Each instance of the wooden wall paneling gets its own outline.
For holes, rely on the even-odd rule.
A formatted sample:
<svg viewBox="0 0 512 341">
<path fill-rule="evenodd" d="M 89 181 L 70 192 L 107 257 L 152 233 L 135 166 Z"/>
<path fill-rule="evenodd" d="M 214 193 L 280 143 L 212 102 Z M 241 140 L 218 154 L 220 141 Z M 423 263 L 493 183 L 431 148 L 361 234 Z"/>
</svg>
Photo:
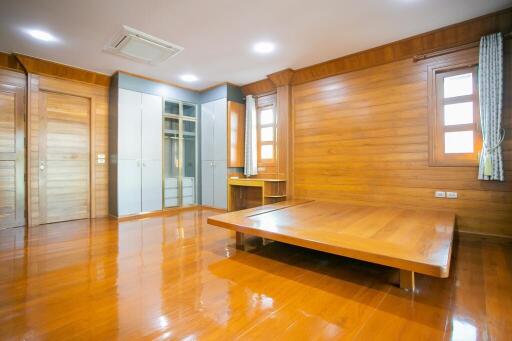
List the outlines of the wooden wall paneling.
<svg viewBox="0 0 512 341">
<path fill-rule="evenodd" d="M 291 86 L 288 85 L 278 86 L 276 95 L 277 109 L 276 118 L 277 116 L 277 126 L 276 130 L 277 144 L 276 148 L 277 154 L 277 178 L 290 180 L 291 176 L 291 147 L 292 143 L 291 126 Z M 290 186 L 287 186 L 286 193 L 289 200 L 291 196 Z"/>
<path fill-rule="evenodd" d="M 14 55 L 26 71 L 27 73 L 48 76 L 62 79 L 63 80 L 70 80 L 102 86 L 108 87 L 110 83 L 110 76 L 103 74 L 79 68 L 61 64 L 54 62 L 33 57 L 15 53 Z"/>
<path fill-rule="evenodd" d="M 26 77 L 24 74 L 3 69 L 0 69 L 0 228 L 21 226 L 25 224 L 25 124 L 26 102 L 25 98 L 26 86 Z"/>
<path fill-rule="evenodd" d="M 446 210 L 456 213 L 459 230 L 491 235 L 512 236 L 512 97 L 504 95 L 504 125 L 507 131 L 503 147 L 505 163 L 506 182 L 477 181 L 477 167 L 428 167 L 428 68 L 452 60 L 475 58 L 476 48 L 417 62 L 403 60 L 294 86 L 292 90 L 293 122 L 293 184 L 295 198 L 330 200 L 367 205 L 381 205 Z M 512 87 L 512 66 L 511 41 L 507 40 L 505 48 L 505 94 L 510 94 Z M 458 191 L 459 199 L 441 199 L 433 197 L 436 190 Z"/>
<path fill-rule="evenodd" d="M 28 146 L 30 150 L 29 167 L 29 200 L 30 204 L 29 213 L 29 227 L 40 223 L 39 201 L 40 199 L 38 191 L 39 185 L 39 140 L 40 136 L 39 127 L 39 99 L 41 91 L 53 92 L 68 95 L 83 97 L 89 99 L 91 116 L 90 121 L 90 176 L 91 182 L 90 189 L 91 217 L 103 217 L 108 215 L 108 157 L 105 164 L 97 164 L 96 159 L 98 154 L 108 155 L 108 87 L 50 77 L 29 74 L 30 89 L 29 98 L 29 124 L 28 128 L 29 136 Z"/>
<path fill-rule="evenodd" d="M 245 159 L 245 106 L 244 104 L 232 101 L 228 101 L 228 107 L 227 130 L 228 134 L 227 138 L 227 142 L 228 152 L 227 150 L 228 167 L 244 167 Z"/>
<path fill-rule="evenodd" d="M 28 74 L 28 82 L 27 119 L 27 153 L 28 151 L 27 164 L 27 222 L 27 226 L 34 226 L 39 224 L 39 76 Z"/>
</svg>

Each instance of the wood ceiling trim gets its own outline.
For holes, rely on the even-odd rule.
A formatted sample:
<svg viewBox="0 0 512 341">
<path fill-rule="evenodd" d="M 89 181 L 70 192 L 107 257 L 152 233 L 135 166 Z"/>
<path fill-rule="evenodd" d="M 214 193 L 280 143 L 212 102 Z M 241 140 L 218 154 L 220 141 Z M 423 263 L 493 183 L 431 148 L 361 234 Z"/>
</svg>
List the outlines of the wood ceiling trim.
<svg viewBox="0 0 512 341">
<path fill-rule="evenodd" d="M 15 53 L 14 56 L 23 67 L 27 73 L 56 77 L 62 79 L 78 81 L 103 86 L 109 86 L 111 77 L 107 75 L 94 72 L 62 64 L 25 55 Z"/>
<path fill-rule="evenodd" d="M 275 86 L 273 82 L 269 79 L 262 79 L 264 80 L 257 81 L 241 87 L 242 92 L 244 95 L 255 94 L 261 94 L 270 92 L 274 91 L 276 87 Z"/>
<path fill-rule="evenodd" d="M 266 77 L 271 80 L 275 85 L 277 87 L 288 85 L 290 85 L 295 71 L 289 68 L 269 75 Z"/>
<path fill-rule="evenodd" d="M 297 85 L 337 75 L 414 57 L 420 54 L 427 54 L 439 51 L 477 42 L 481 36 L 499 31 L 507 35 L 512 29 L 512 7 L 507 9 L 482 16 L 398 41 L 338 58 L 310 66 L 295 70 L 291 77 L 291 85 Z M 271 79 L 280 72 L 270 75 L 265 79 L 242 86 L 243 94 L 256 94 L 269 91 L 274 84 Z"/>
<path fill-rule="evenodd" d="M 2 69 L 6 69 L 20 72 L 24 72 L 23 66 L 20 64 L 14 55 L 2 52 L 0 52 L 0 68 Z"/>
</svg>

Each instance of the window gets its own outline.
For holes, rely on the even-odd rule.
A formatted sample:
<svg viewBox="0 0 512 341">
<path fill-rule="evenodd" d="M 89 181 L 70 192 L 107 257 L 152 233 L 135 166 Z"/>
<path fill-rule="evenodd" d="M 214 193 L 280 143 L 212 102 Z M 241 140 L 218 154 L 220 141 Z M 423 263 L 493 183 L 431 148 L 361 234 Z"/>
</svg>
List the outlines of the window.
<svg viewBox="0 0 512 341">
<path fill-rule="evenodd" d="M 275 165 L 276 153 L 276 124 L 275 99 L 275 95 L 269 95 L 257 98 L 257 130 L 258 152 L 258 166 L 268 167 Z"/>
<path fill-rule="evenodd" d="M 430 164 L 436 166 L 478 166 L 478 153 L 480 152 L 482 143 L 480 125 L 477 77 L 476 66 L 452 67 L 448 66 L 431 70 L 429 75 L 431 79 L 430 84 L 431 88 L 429 94 L 430 110 Z"/>
</svg>

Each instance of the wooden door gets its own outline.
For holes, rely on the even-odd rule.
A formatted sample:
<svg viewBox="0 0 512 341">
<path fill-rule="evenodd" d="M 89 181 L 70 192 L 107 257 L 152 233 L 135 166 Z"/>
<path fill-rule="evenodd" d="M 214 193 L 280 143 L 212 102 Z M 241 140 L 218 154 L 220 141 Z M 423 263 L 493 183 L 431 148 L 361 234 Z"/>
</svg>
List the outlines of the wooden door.
<svg viewBox="0 0 512 341">
<path fill-rule="evenodd" d="M 228 101 L 227 138 L 227 151 L 228 167 L 244 167 L 245 157 L 245 105 L 238 102 Z"/>
<path fill-rule="evenodd" d="M 64 94 L 41 91 L 39 104 L 40 112 L 39 165 L 39 196 L 40 224 L 70 220 L 90 218 L 90 150 L 89 131 L 91 107 L 90 100 L 86 98 Z"/>
<path fill-rule="evenodd" d="M 25 222 L 25 211 L 24 154 L 24 128 L 25 106 L 25 80 L 20 76 L 13 72 L 0 70 L 0 228 L 23 226 Z"/>
</svg>

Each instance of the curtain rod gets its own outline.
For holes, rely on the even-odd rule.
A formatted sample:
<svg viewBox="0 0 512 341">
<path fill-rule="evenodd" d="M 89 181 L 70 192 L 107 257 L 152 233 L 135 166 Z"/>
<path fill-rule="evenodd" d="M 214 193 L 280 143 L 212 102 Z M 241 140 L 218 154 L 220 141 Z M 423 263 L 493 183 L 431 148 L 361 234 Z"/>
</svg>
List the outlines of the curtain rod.
<svg viewBox="0 0 512 341">
<path fill-rule="evenodd" d="M 428 53 L 416 55 L 413 58 L 413 62 L 417 62 L 423 60 L 432 58 L 452 53 L 472 48 L 480 46 L 479 45 L 479 41 L 474 41 L 476 42 L 469 43 L 454 47 L 436 51 Z M 512 38 L 512 32 L 510 32 L 503 35 L 504 39 L 508 39 Z"/>
</svg>

